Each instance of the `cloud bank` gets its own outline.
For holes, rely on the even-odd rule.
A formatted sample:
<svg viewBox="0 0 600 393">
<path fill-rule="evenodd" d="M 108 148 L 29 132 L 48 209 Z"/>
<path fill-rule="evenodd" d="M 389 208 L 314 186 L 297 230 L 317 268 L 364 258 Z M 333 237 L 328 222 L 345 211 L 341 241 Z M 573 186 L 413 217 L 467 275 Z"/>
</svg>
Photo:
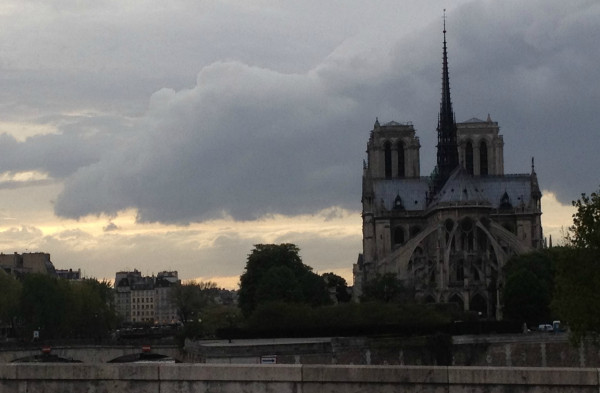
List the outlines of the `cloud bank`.
<svg viewBox="0 0 600 393">
<path fill-rule="evenodd" d="M 7 172 L 37 171 L 65 184 L 54 205 L 56 216 L 75 219 L 91 215 L 114 215 L 133 208 L 139 221 L 184 224 L 225 217 L 240 221 L 255 220 L 268 214 L 305 215 L 333 206 L 360 211 L 360 177 L 368 133 L 376 117 L 383 121 L 413 122 L 421 139 L 422 174 L 429 174 L 434 166 L 441 63 L 441 20 L 434 18 L 402 28 L 393 26 L 394 16 L 383 15 L 390 5 L 341 10 L 325 5 L 315 20 L 309 17 L 317 4 L 295 2 L 279 7 L 266 0 L 261 7 L 221 2 L 201 9 L 216 19 L 203 16 L 199 27 L 186 17 L 179 26 L 161 24 L 173 17 L 201 10 L 185 2 L 147 12 L 147 24 L 126 26 L 135 9 L 109 2 L 89 9 L 80 5 L 79 16 L 90 25 L 83 27 L 64 9 L 49 11 L 39 21 L 52 27 L 50 36 L 76 49 L 82 46 L 85 38 L 99 44 L 82 53 L 66 51 L 67 59 L 55 58 L 48 68 L 64 69 L 65 74 L 46 72 L 64 82 L 70 72 L 82 86 L 66 83 L 69 98 L 57 96 L 71 112 L 51 115 L 52 105 L 44 106 L 44 115 L 29 119 L 47 124 L 57 132 L 33 136 L 21 141 L 7 134 L 0 137 L 0 166 Z M 597 167 L 600 140 L 596 135 L 600 52 L 593 50 L 600 35 L 600 6 L 594 1 L 468 2 L 448 11 L 447 20 L 452 96 L 458 121 L 490 115 L 500 124 L 505 140 L 506 173 L 528 172 L 533 155 L 542 188 L 552 190 L 563 203 L 597 187 L 597 176 L 581 168 Z M 30 52 L 15 48 L 24 58 L 7 60 L 4 67 L 22 70 L 35 63 Z M 189 55 L 193 33 L 205 35 L 210 44 L 195 57 Z M 67 42 L 57 20 L 78 28 L 82 38 Z M 109 20 L 102 12 L 120 10 L 102 41 L 97 36 Z M 141 44 L 139 55 L 154 65 L 144 69 L 127 50 Z M 199 65 L 195 83 L 186 87 L 181 76 L 193 69 L 193 64 Z M 216 21 L 229 17 L 241 22 L 244 34 Z M 336 17 L 336 12 L 363 26 L 352 30 Z M 143 110 L 139 102 L 151 86 L 156 87 Z M 144 52 L 150 41 L 162 52 Z M 162 38 L 152 42 L 153 28 L 162 32 Z M 43 88 L 28 97 L 48 97 Z M 99 82 L 93 82 L 84 71 L 97 73 Z M 406 9 L 418 15 L 416 3 L 410 2 Z M 93 63 L 110 52 L 113 56 L 100 63 Z M 128 102 L 127 88 L 135 92 L 135 98 Z M 292 22 L 297 32 L 287 31 L 284 26 Z M 272 26 L 259 21 L 278 21 Z M 64 2 L 65 9 L 75 6 Z M 132 76 L 143 68 L 138 78 Z"/>
</svg>

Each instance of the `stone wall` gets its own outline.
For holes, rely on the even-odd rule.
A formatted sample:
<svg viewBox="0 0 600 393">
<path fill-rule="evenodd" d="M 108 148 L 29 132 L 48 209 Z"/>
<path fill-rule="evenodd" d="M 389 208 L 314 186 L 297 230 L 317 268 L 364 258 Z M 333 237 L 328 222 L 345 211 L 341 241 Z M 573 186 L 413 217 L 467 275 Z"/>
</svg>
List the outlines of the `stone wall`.
<svg viewBox="0 0 600 393">
<path fill-rule="evenodd" d="M 451 341 L 439 340 L 434 337 L 419 337 L 401 338 L 393 337 L 371 338 L 360 337 L 338 338 L 233 340 L 230 344 L 227 340 L 187 342 L 184 350 L 168 345 L 152 346 L 152 352 L 169 356 L 187 363 L 209 363 L 254 364 L 261 363 L 261 357 L 275 355 L 277 363 L 284 364 L 413 365 L 438 365 L 496 367 L 600 367 L 600 352 L 598 346 L 589 340 L 576 347 L 571 345 L 566 334 L 537 334 L 522 335 L 454 336 Z M 87 363 L 105 363 L 119 356 L 141 352 L 141 346 L 115 346 L 52 346 L 52 354 L 65 358 L 78 360 Z M 0 350 L 0 363 L 8 363 L 15 359 L 40 354 L 40 346 L 27 349 L 10 349 Z"/>
<path fill-rule="evenodd" d="M 568 340 L 568 334 L 536 333 L 532 334 L 510 335 L 469 336 L 441 337 L 393 337 L 371 338 L 359 337 L 339 338 L 251 340 L 240 340 L 213 342 L 187 342 L 185 348 L 187 361 L 202 363 L 259 363 L 263 355 L 277 355 L 277 363 L 288 364 L 345 364 L 368 365 L 436 365 L 500 367 L 600 367 L 600 350 L 592 341 L 584 341 L 579 347 L 574 347 Z"/>
<path fill-rule="evenodd" d="M 406 392 L 446 392 L 453 393 L 506 392 L 541 393 L 598 392 L 600 388 L 599 379 L 599 369 L 549 368 L 485 368 L 394 366 L 252 365 L 178 364 L 4 364 L 0 366 L 0 392 L 56 393 L 104 392 L 155 393 L 162 392 L 178 393 L 199 392 L 242 393 L 262 393 L 266 392 L 293 393 Z"/>
<path fill-rule="evenodd" d="M 85 346 L 51 346 L 51 353 L 65 359 L 71 359 L 85 363 L 105 363 L 121 356 L 142 352 L 141 344 L 137 346 L 129 345 L 100 345 L 96 346 L 90 345 Z M 41 354 L 41 344 L 40 346 L 25 348 L 5 348 L 0 351 L 0 363 L 9 363 L 16 359 L 37 355 Z M 151 350 L 155 353 L 166 355 L 181 361 L 187 361 L 186 355 L 179 347 L 172 345 L 154 345 Z"/>
</svg>

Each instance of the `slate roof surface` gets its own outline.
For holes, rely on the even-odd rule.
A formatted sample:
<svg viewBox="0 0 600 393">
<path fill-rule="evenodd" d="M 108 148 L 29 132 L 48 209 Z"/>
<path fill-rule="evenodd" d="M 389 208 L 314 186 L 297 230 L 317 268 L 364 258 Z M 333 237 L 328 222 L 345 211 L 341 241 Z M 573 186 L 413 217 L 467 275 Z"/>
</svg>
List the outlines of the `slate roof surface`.
<svg viewBox="0 0 600 393">
<path fill-rule="evenodd" d="M 395 199 L 399 194 L 407 211 L 411 211 L 424 210 L 426 206 L 426 194 L 429 190 L 428 177 L 422 177 L 420 178 L 407 178 L 385 179 L 373 180 L 373 186 L 375 198 L 375 203 L 380 204 L 382 200 L 384 207 L 389 210 L 392 210 Z"/>
<path fill-rule="evenodd" d="M 528 205 L 531 199 L 531 175 L 527 174 L 488 176 L 472 176 L 461 170 L 453 173 L 438 195 L 433 203 L 438 204 L 474 203 L 482 205 L 488 205 L 492 208 L 498 208 L 505 191 L 509 198 L 513 208 L 523 204 Z M 373 181 L 373 186 L 376 204 L 380 204 L 382 200 L 384 207 L 389 210 L 393 209 L 395 200 L 399 195 L 402 200 L 405 210 L 410 211 L 424 210 L 426 206 L 426 194 L 429 190 L 429 177 L 416 178 L 378 179 Z"/>
</svg>

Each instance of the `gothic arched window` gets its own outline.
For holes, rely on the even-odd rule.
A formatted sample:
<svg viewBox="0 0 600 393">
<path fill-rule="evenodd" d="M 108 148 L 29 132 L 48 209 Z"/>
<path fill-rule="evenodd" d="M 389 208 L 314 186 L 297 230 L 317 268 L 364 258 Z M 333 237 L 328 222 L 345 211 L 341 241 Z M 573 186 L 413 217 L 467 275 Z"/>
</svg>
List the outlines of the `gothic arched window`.
<svg viewBox="0 0 600 393">
<path fill-rule="evenodd" d="M 387 178 L 391 178 L 392 174 L 392 158 L 391 145 L 389 141 L 384 143 L 384 153 L 385 173 L 385 177 Z"/>
<path fill-rule="evenodd" d="M 398 155 L 398 177 L 406 177 L 405 168 L 404 145 L 404 144 L 400 141 L 397 145 Z"/>
<path fill-rule="evenodd" d="M 394 231 L 394 245 L 399 245 L 405 242 L 405 236 L 404 231 L 402 227 L 396 227 Z"/>
<path fill-rule="evenodd" d="M 480 313 L 481 316 L 487 316 L 487 302 L 485 298 L 480 294 L 476 294 L 472 297 L 469 309 L 472 311 L 476 311 L 476 312 Z"/>
<path fill-rule="evenodd" d="M 467 142 L 465 149 L 465 166 L 467 173 L 471 174 L 472 175 L 474 174 L 473 155 L 473 146 L 471 142 Z"/>
<path fill-rule="evenodd" d="M 414 237 L 421 232 L 421 228 L 418 226 L 414 226 L 410 228 L 410 237 L 412 238 Z"/>
<path fill-rule="evenodd" d="M 464 308 L 464 303 L 462 299 L 458 294 L 453 294 L 448 300 L 449 303 L 454 303 L 458 304 L 459 310 L 461 310 L 461 312 Z"/>
<path fill-rule="evenodd" d="M 488 155 L 487 146 L 484 140 L 480 144 L 480 175 L 484 176 L 489 174 L 488 173 Z"/>
<path fill-rule="evenodd" d="M 456 266 L 456 280 L 459 281 L 463 281 L 464 279 L 464 260 L 461 259 L 457 261 Z"/>
</svg>

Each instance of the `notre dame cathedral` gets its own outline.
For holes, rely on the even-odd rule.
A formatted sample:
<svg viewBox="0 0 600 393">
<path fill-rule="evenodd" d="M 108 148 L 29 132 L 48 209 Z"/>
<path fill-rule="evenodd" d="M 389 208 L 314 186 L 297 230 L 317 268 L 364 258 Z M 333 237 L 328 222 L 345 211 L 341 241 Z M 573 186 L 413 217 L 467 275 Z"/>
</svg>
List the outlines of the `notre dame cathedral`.
<svg viewBox="0 0 600 393">
<path fill-rule="evenodd" d="M 364 164 L 362 190 L 363 251 L 354 267 L 354 296 L 360 298 L 363 286 L 371 279 L 387 273 L 394 273 L 408 289 L 413 290 L 416 301 L 428 303 L 443 302 L 457 303 L 462 309 L 478 312 L 489 318 L 501 318 L 500 293 L 503 282 L 502 268 L 511 256 L 543 247 L 541 220 L 541 194 L 532 160 L 531 172 L 526 174 L 504 174 L 503 141 L 498 125 L 488 114 L 486 121 L 475 118 L 456 124 L 451 104 L 445 27 L 443 28 L 442 93 L 438 122 L 437 165 L 431 176 L 420 176 L 419 140 L 412 125 L 392 121 L 384 124 L 375 123 L 367 144 L 367 160 Z"/>
</svg>

